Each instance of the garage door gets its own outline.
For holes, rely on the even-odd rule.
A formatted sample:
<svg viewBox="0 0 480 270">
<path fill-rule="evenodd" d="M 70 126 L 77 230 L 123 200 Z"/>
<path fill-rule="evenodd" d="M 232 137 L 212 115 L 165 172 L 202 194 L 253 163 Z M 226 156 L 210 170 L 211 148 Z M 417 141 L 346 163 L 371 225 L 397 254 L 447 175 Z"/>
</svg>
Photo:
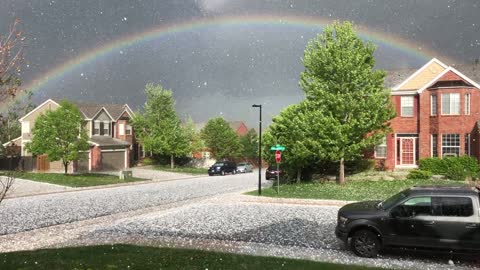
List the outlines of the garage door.
<svg viewBox="0 0 480 270">
<path fill-rule="evenodd" d="M 105 170 L 123 170 L 125 166 L 125 153 L 124 151 L 118 152 L 102 152 L 102 169 Z"/>
</svg>

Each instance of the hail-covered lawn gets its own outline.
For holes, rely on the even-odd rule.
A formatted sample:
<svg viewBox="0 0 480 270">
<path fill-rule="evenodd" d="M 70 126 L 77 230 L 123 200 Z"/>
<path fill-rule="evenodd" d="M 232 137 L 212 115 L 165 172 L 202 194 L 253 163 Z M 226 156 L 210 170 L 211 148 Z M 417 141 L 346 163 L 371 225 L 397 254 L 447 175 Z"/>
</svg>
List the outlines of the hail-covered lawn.
<svg viewBox="0 0 480 270">
<path fill-rule="evenodd" d="M 93 173 L 77 174 L 69 174 L 67 175 L 59 173 L 40 173 L 24 172 L 16 174 L 16 177 L 19 178 L 29 180 L 72 187 L 84 187 L 104 185 L 124 183 L 139 181 L 144 181 L 148 179 L 129 177 L 125 179 L 119 179 L 119 176 L 104 174 Z"/>
</svg>

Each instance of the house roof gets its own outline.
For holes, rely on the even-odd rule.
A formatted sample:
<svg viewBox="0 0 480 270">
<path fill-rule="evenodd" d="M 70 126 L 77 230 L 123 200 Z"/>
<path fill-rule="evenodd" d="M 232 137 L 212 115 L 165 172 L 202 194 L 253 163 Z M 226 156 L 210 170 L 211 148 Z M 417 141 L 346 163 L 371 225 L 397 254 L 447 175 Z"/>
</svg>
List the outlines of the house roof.
<svg viewBox="0 0 480 270">
<path fill-rule="evenodd" d="M 130 146 L 130 143 L 114 138 L 107 136 L 92 136 L 89 140 L 92 144 L 100 146 Z"/>
<path fill-rule="evenodd" d="M 120 118 L 124 111 L 127 111 L 131 115 L 131 111 L 127 104 L 97 104 L 79 103 L 75 103 L 75 104 L 84 115 L 86 119 L 91 119 L 94 117 L 104 108 L 107 112 L 113 119 L 114 120 L 118 120 L 116 119 Z"/>
<path fill-rule="evenodd" d="M 246 127 L 245 123 L 242 121 L 233 121 L 229 122 L 230 127 L 236 131 L 243 125 L 245 125 L 245 127 Z"/>
</svg>

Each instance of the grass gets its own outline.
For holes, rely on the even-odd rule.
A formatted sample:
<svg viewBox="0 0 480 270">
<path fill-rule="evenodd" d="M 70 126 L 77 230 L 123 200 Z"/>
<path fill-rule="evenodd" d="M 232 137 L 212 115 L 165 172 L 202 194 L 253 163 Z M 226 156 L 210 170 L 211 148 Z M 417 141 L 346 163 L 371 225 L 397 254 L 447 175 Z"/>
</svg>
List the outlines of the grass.
<svg viewBox="0 0 480 270">
<path fill-rule="evenodd" d="M 263 269 L 324 269 L 328 270 L 347 269 L 359 270 L 368 269 L 381 269 L 361 266 L 347 265 L 291 259 L 242 255 L 195 250 L 166 248 L 159 248 L 128 245 L 98 246 L 67 248 L 17 252 L 0 254 L 0 269 L 4 270 L 11 269 L 47 269 L 51 270 L 58 269 L 181 269 Z"/>
<path fill-rule="evenodd" d="M 403 190 L 416 185 L 461 185 L 464 183 L 455 181 L 443 180 L 408 180 L 378 181 L 371 181 L 361 180 L 349 181 L 343 186 L 337 184 L 333 182 L 319 183 L 305 183 L 281 185 L 279 196 L 276 192 L 276 187 L 262 189 L 262 196 L 274 197 L 291 198 L 318 199 L 325 199 L 348 200 L 358 201 L 365 200 L 383 200 Z M 250 195 L 258 195 L 257 190 L 246 193 Z"/>
<path fill-rule="evenodd" d="M 153 168 L 157 170 L 172 172 L 178 173 L 182 173 L 196 175 L 208 174 L 208 169 L 206 168 L 202 168 L 182 167 L 176 167 L 172 169 L 171 169 L 169 165 L 155 165 Z"/>
<path fill-rule="evenodd" d="M 134 178 L 134 177 L 122 180 L 117 176 L 113 175 L 101 174 L 96 173 L 78 174 L 66 175 L 59 173 L 41 173 L 24 172 L 16 174 L 17 178 L 49 183 L 54 184 L 72 187 L 84 187 L 104 185 L 123 183 L 133 182 L 138 181 L 144 181 L 147 179 L 138 178 Z"/>
</svg>

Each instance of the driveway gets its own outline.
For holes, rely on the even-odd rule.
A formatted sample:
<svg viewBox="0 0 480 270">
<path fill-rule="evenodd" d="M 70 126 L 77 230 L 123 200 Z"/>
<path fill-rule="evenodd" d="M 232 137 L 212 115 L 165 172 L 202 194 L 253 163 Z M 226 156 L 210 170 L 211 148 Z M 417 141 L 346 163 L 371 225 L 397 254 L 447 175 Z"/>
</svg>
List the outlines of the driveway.
<svg viewBox="0 0 480 270">
<path fill-rule="evenodd" d="M 7 194 L 7 198 L 22 196 L 37 194 L 41 194 L 71 190 L 73 188 L 59 185 L 51 184 L 47 183 L 43 183 L 35 181 L 20 179 L 15 179 L 14 183 L 12 187 Z"/>
</svg>

